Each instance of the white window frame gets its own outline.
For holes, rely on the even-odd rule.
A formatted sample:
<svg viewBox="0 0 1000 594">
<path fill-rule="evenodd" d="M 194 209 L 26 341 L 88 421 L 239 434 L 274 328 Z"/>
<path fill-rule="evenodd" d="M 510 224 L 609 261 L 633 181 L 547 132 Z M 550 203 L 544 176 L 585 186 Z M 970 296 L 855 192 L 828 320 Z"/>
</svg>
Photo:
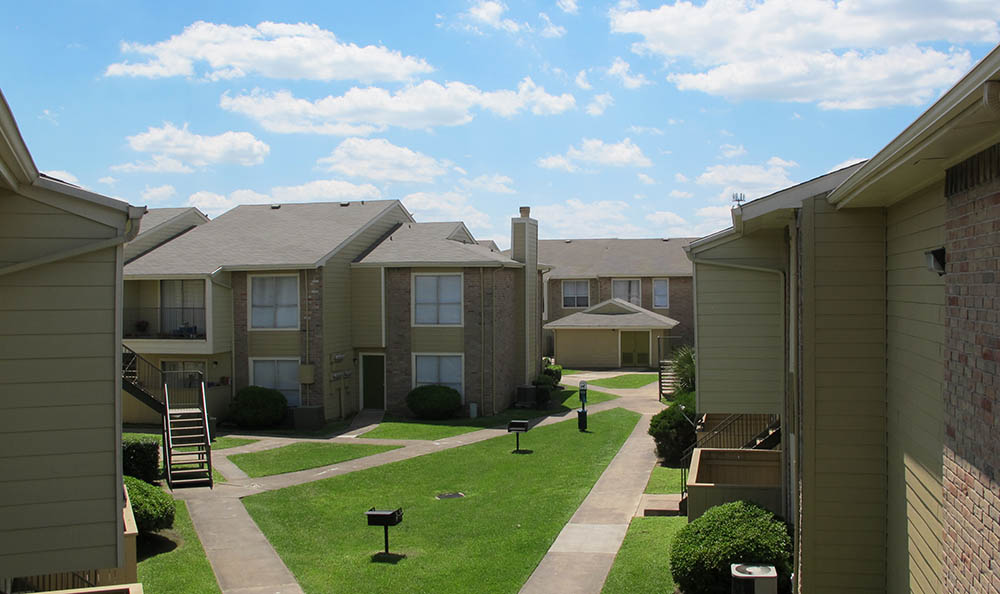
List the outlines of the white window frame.
<svg viewBox="0 0 1000 594">
<path fill-rule="evenodd" d="M 299 357 L 260 356 L 262 357 L 248 357 L 249 375 L 249 385 L 256 385 L 254 375 L 254 361 L 293 361 L 300 365 L 301 365 L 301 358 Z M 302 406 L 302 386 L 301 381 L 298 384 L 298 405 L 293 405 L 289 404 L 289 408 L 293 408 Z"/>
<path fill-rule="evenodd" d="M 462 352 L 415 352 L 411 354 L 411 389 L 417 388 L 417 369 L 416 360 L 417 356 L 458 356 L 461 360 L 461 388 L 459 391 L 461 398 L 461 403 L 465 405 L 465 354 Z"/>
<path fill-rule="evenodd" d="M 456 271 L 454 272 L 411 272 L 410 293 L 411 321 L 411 327 L 453 328 L 464 328 L 464 271 Z M 422 276 L 431 276 L 435 277 L 446 276 L 458 276 L 460 281 L 460 290 L 459 303 L 460 319 L 458 324 L 421 324 L 416 322 L 416 278 Z"/>
<path fill-rule="evenodd" d="M 638 282 L 638 288 L 639 304 L 632 304 L 642 307 L 642 278 L 612 278 L 611 293 L 611 297 L 615 299 L 615 292 L 614 288 L 616 282 Z M 629 303 L 633 303 L 627 299 Z"/>
<path fill-rule="evenodd" d="M 247 326 L 248 330 L 259 331 L 301 331 L 302 305 L 301 300 L 300 273 L 294 273 L 260 274 L 247 274 L 247 301 L 246 305 L 247 315 Z M 292 277 L 296 279 L 296 325 L 293 327 L 282 327 L 278 328 L 270 327 L 259 327 L 253 326 L 253 317 L 252 313 L 253 301 L 253 279 L 262 277 Z"/>
<path fill-rule="evenodd" d="M 590 307 L 592 299 L 591 292 L 591 286 L 590 279 L 563 279 L 561 287 L 562 299 L 561 304 L 563 309 L 585 309 Z M 583 306 L 579 306 L 567 307 L 565 304 L 565 288 L 567 282 L 577 283 L 584 282 L 587 284 L 587 305 Z"/>
<path fill-rule="evenodd" d="M 652 307 L 655 309 L 669 309 L 670 305 L 670 279 L 666 277 L 661 278 L 654 278 L 652 281 Z M 656 304 L 656 283 L 660 281 L 666 282 L 666 304 L 661 306 Z"/>
</svg>

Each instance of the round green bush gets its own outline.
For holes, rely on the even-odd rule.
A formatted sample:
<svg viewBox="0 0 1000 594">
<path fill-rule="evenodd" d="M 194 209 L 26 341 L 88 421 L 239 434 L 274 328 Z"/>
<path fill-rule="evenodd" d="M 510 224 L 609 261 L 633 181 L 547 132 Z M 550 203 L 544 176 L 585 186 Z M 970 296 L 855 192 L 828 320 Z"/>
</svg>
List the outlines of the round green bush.
<svg viewBox="0 0 1000 594">
<path fill-rule="evenodd" d="M 535 389 L 536 406 L 541 409 L 546 408 L 551 400 L 552 393 L 559 390 L 558 381 L 554 376 L 543 371 L 533 382 Z"/>
<path fill-rule="evenodd" d="M 553 377 L 557 384 L 561 381 L 563 369 L 561 365 L 550 364 L 544 367 L 542 373 L 549 376 Z"/>
<path fill-rule="evenodd" d="M 406 396 L 406 404 L 417 418 L 431 420 L 452 418 L 461 408 L 461 397 L 458 391 L 450 387 L 438 385 L 424 385 L 414 389 Z"/>
<path fill-rule="evenodd" d="M 256 386 L 248 386 L 238 391 L 231 406 L 230 413 L 233 420 L 239 427 L 254 428 L 264 428 L 276 426 L 284 419 L 287 412 L 287 398 L 278 390 Z"/>
<path fill-rule="evenodd" d="M 778 573 L 779 592 L 790 592 L 790 576 L 792 565 L 792 541 L 786 524 L 762 507 L 747 501 L 738 501 L 710 508 L 702 516 L 681 528 L 673 540 L 670 556 L 671 572 L 674 580 L 685 594 L 728 594 L 731 590 L 731 563 L 745 563 L 775 566 Z"/>
<path fill-rule="evenodd" d="M 652 418 L 648 433 L 654 438 L 657 454 L 667 466 L 675 466 L 679 465 L 686 449 L 695 443 L 696 439 L 695 423 L 697 418 L 695 410 L 695 393 L 680 393 L 675 395 L 673 403 Z"/>
<path fill-rule="evenodd" d="M 139 532 L 151 532 L 173 527 L 175 511 L 175 503 L 171 496 L 158 487 L 149 484 L 137 478 L 129 476 L 124 476 L 124 481 L 128 491 L 133 512 Z"/>
<path fill-rule="evenodd" d="M 150 483 L 160 478 L 160 438 L 156 435 L 122 435 L 122 460 L 123 474 L 135 477 Z"/>
</svg>

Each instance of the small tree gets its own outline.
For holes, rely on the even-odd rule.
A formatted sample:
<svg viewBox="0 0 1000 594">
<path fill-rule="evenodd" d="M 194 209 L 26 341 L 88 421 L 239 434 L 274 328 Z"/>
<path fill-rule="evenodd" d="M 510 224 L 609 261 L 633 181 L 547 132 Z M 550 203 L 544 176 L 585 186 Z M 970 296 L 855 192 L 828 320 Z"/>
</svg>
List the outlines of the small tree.
<svg viewBox="0 0 1000 594">
<path fill-rule="evenodd" d="M 685 345 L 674 350 L 670 362 L 670 367 L 674 374 L 677 385 L 677 391 L 692 392 L 696 389 L 696 376 L 695 353 L 693 348 Z"/>
</svg>

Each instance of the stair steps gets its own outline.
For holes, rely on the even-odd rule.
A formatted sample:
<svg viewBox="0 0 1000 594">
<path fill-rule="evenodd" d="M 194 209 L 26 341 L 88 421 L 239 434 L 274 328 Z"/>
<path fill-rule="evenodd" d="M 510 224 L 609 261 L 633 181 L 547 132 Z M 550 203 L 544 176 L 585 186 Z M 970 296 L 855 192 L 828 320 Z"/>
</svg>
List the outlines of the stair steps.
<svg viewBox="0 0 1000 594">
<path fill-rule="evenodd" d="M 212 479 L 210 459 L 210 445 L 203 414 L 199 409 L 168 409 L 168 421 L 169 425 L 168 482 L 172 488 L 194 486 L 212 486 Z"/>
</svg>

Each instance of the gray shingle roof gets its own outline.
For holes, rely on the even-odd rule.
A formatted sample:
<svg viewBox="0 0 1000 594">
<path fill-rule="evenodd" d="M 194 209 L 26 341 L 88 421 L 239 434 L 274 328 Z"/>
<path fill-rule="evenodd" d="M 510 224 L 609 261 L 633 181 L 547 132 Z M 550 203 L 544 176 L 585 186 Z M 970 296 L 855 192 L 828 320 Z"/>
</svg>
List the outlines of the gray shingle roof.
<svg viewBox="0 0 1000 594">
<path fill-rule="evenodd" d="M 142 217 L 140 227 L 140 235 L 153 229 L 161 224 L 174 218 L 188 211 L 196 211 L 197 209 L 193 207 L 181 207 L 177 208 L 152 208 L 148 209 L 146 214 Z"/>
<path fill-rule="evenodd" d="M 431 223 L 404 223 L 356 262 L 354 266 L 384 266 L 389 265 L 412 266 L 424 265 L 429 266 L 522 266 L 502 253 L 480 243 L 466 243 L 448 237 L 461 237 L 467 235 L 464 229 L 464 224 L 460 222 L 435 222 Z"/>
<path fill-rule="evenodd" d="M 544 325 L 545 329 L 553 330 L 566 329 L 606 329 L 629 328 L 658 329 L 669 329 L 680 324 L 676 320 L 653 312 L 623 300 L 614 298 L 595 305 L 583 311 L 572 314 Z"/>
<path fill-rule="evenodd" d="M 379 216 L 393 208 L 404 208 L 397 200 L 378 200 L 362 202 L 282 204 L 276 209 L 268 205 L 241 205 L 194 229 L 126 265 L 124 274 L 132 275 L 210 274 L 221 268 L 237 270 L 252 269 L 310 268 L 318 265 L 342 243 Z"/>
<path fill-rule="evenodd" d="M 539 260 L 553 267 L 547 278 L 552 279 L 581 278 L 592 278 L 602 276 L 692 276 L 692 265 L 683 248 L 697 238 L 671 238 L 666 240 L 662 239 L 598 239 L 538 240 Z"/>
</svg>

